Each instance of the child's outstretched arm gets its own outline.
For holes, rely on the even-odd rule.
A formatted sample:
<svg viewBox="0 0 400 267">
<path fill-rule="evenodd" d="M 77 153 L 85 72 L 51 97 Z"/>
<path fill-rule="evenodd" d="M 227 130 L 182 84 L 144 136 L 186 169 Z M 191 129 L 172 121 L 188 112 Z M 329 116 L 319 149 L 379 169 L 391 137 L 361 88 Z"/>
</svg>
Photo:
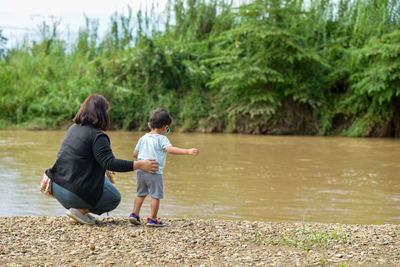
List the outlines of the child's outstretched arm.
<svg viewBox="0 0 400 267">
<path fill-rule="evenodd" d="M 133 153 L 133 157 L 137 159 L 139 151 L 138 150 L 134 150 Z"/>
<path fill-rule="evenodd" d="M 195 148 L 185 149 L 177 147 L 170 146 L 165 148 L 165 150 L 169 153 L 179 155 L 191 155 L 195 156 L 199 154 L 199 150 Z"/>
</svg>

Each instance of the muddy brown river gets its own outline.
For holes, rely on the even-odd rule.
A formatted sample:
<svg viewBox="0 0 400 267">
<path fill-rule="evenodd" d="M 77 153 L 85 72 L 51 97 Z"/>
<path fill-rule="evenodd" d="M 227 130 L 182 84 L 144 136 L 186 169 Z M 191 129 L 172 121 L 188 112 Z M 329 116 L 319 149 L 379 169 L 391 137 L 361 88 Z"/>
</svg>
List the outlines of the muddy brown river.
<svg viewBox="0 0 400 267">
<path fill-rule="evenodd" d="M 272 221 L 303 221 L 367 224 L 400 223 L 400 140 L 394 139 L 351 138 L 337 137 L 308 137 L 178 133 L 172 132 L 169 136 L 172 145 L 183 147 L 196 147 L 201 151 L 198 157 L 186 156 L 168 155 L 164 174 L 165 198 L 161 202 L 159 217 L 178 217 L 215 218 Z M 58 149 L 66 131 L 0 131 L 0 216 L 46 215 L 53 216 L 65 215 L 65 211 L 55 199 L 47 198 L 39 192 L 39 184 L 43 171 L 54 163 Z M 135 172 L 117 174 L 115 184 L 122 194 L 122 201 L 119 207 L 109 214 L 113 216 L 127 216 L 131 212 L 136 190 Z M 113 151 L 118 158 L 132 159 L 132 151 L 143 132 L 108 131 Z M 150 211 L 148 198 L 142 209 L 142 216 L 147 217 Z"/>
</svg>

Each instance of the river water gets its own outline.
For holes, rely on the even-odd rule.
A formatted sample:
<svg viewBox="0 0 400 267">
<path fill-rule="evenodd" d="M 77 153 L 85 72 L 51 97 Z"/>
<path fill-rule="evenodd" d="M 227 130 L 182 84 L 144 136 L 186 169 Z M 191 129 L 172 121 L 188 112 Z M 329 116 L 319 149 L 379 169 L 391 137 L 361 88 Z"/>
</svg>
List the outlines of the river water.
<svg viewBox="0 0 400 267">
<path fill-rule="evenodd" d="M 273 221 L 303 221 L 366 224 L 400 223 L 400 140 L 332 137 L 307 137 L 177 133 L 173 133 L 168 136 L 173 145 L 187 148 L 196 147 L 201 151 L 198 157 L 186 156 L 168 155 L 164 174 L 165 198 L 161 202 L 159 217 L 186 217 Z M 0 131 L 0 216 L 46 215 L 51 216 L 65 215 L 65 211 L 55 199 L 49 198 L 40 193 L 39 186 L 41 176 L 45 169 L 52 166 L 65 132 L 61 131 Z M 122 201 L 119 207 L 109 214 L 113 216 L 127 216 L 131 212 L 136 191 L 136 181 L 134 172 L 116 174 L 116 185 L 122 195 Z M 114 153 L 118 158 L 132 159 L 132 150 L 143 132 L 108 131 Z M 141 211 L 143 217 L 149 216 L 149 200 L 147 198 Z"/>
</svg>

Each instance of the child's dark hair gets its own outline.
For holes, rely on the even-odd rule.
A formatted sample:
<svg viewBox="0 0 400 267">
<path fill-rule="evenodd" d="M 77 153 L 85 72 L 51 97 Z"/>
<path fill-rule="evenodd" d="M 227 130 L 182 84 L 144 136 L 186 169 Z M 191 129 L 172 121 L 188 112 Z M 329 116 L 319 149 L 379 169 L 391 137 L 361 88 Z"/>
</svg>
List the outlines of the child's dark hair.
<svg viewBox="0 0 400 267">
<path fill-rule="evenodd" d="M 160 108 L 156 108 L 152 113 L 150 117 L 150 125 L 152 129 L 159 129 L 166 125 L 170 125 L 172 121 L 172 119 L 167 110 Z"/>
</svg>

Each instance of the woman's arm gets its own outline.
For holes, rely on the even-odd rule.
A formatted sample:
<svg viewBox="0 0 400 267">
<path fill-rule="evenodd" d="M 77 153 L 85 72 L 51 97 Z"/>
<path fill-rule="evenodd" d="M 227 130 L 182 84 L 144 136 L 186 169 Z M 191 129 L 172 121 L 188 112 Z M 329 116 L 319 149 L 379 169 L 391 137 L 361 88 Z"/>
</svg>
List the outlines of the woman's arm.
<svg viewBox="0 0 400 267">
<path fill-rule="evenodd" d="M 165 150 L 169 153 L 179 155 L 193 155 L 195 156 L 199 154 L 199 150 L 195 148 L 185 149 L 177 147 L 169 146 L 171 147 L 166 147 Z"/>
<path fill-rule="evenodd" d="M 145 159 L 147 160 L 135 161 L 133 162 L 133 166 L 134 170 L 140 169 L 147 172 L 154 173 L 158 170 L 158 163 L 154 160 L 156 159 Z"/>
<path fill-rule="evenodd" d="M 158 169 L 158 163 L 154 159 L 150 159 L 141 161 L 131 161 L 119 159 L 115 157 L 111 149 L 109 140 L 107 136 L 103 135 L 97 138 L 92 147 L 93 154 L 99 164 L 106 170 L 121 172 L 133 171 L 134 170 L 141 169 L 148 172 L 155 173 Z"/>
</svg>

